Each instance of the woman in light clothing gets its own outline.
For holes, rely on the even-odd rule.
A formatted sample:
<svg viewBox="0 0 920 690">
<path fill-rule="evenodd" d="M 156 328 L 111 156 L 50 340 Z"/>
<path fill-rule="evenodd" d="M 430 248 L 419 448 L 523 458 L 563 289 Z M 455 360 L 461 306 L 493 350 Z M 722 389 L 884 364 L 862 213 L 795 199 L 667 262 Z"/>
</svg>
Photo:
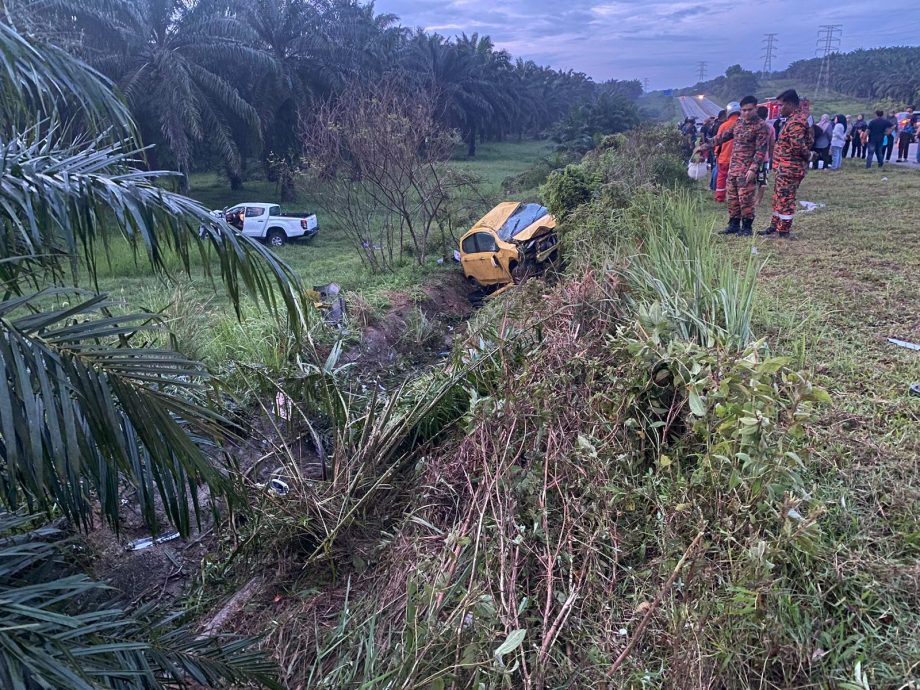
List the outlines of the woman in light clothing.
<svg viewBox="0 0 920 690">
<path fill-rule="evenodd" d="M 838 114 L 834 119 L 834 124 L 831 137 L 831 151 L 832 159 L 831 170 L 838 170 L 841 166 L 843 149 L 846 142 L 846 133 L 847 125 L 845 116 Z"/>
</svg>

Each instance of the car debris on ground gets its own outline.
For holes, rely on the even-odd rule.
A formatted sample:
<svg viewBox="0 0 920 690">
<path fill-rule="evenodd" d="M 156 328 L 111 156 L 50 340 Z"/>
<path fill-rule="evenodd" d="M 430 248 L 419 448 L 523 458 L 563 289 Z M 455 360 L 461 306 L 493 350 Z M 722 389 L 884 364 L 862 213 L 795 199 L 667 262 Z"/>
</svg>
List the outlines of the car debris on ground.
<svg viewBox="0 0 920 690">
<path fill-rule="evenodd" d="M 324 314 L 324 323 L 330 326 L 341 327 L 344 323 L 346 312 L 346 305 L 344 297 L 341 293 L 341 289 L 336 283 L 328 283 L 328 284 L 312 287 L 315 294 L 314 306 Z"/>
<path fill-rule="evenodd" d="M 137 551 L 145 549 L 155 545 L 174 540 L 180 537 L 179 532 L 172 532 L 156 536 L 152 536 L 135 540 L 127 544 L 125 548 L 126 551 Z"/>
</svg>

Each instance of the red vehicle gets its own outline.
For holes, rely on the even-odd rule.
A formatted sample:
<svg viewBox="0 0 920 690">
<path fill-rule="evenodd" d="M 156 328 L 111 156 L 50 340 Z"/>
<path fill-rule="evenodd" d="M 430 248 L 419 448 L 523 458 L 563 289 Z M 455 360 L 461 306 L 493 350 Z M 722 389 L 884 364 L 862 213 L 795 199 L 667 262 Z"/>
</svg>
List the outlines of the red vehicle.
<svg viewBox="0 0 920 690">
<path fill-rule="evenodd" d="M 766 107 L 768 111 L 767 121 L 772 122 L 781 116 L 781 103 L 773 98 L 768 98 L 763 102 L 758 104 L 758 106 Z M 810 103 L 808 99 L 801 99 L 801 107 L 806 114 L 809 114 L 810 110 Z"/>
</svg>

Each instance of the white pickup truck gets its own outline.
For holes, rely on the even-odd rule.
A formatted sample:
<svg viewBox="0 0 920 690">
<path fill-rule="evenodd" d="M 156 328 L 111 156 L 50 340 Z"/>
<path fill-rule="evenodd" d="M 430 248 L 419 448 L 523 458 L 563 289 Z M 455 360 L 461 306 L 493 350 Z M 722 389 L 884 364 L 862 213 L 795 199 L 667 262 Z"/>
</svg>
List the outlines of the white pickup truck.
<svg viewBox="0 0 920 690">
<path fill-rule="evenodd" d="M 288 240 L 313 237 L 319 231 L 316 214 L 284 213 L 279 205 L 266 203 L 249 202 L 231 207 L 221 211 L 211 211 L 215 217 L 222 217 L 245 235 L 266 241 L 269 245 L 277 247 L 284 245 Z"/>
</svg>

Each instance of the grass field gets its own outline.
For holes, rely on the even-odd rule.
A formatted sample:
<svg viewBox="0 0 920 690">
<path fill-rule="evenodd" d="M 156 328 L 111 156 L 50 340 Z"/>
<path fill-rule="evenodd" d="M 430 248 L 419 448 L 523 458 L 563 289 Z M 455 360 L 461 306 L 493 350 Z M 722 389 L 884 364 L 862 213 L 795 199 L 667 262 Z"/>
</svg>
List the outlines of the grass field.
<svg viewBox="0 0 920 690">
<path fill-rule="evenodd" d="M 815 494 L 828 510 L 823 521 L 837 539 L 837 552 L 826 567 L 857 576 L 864 582 L 866 602 L 849 601 L 842 592 L 831 596 L 842 616 L 866 616 L 868 610 L 885 610 L 888 597 L 899 597 L 920 582 L 920 398 L 909 395 L 909 384 L 920 383 L 920 353 L 888 344 L 888 337 L 920 343 L 920 251 L 916 214 L 920 198 L 920 169 L 895 165 L 865 170 L 861 161 L 849 160 L 841 171 L 810 171 L 801 187 L 798 198 L 826 204 L 825 208 L 796 216 L 794 231 L 798 242 L 732 239 L 725 242 L 740 258 L 755 248 L 767 262 L 760 280 L 755 330 L 769 339 L 772 350 L 815 372 L 817 380 L 829 390 L 834 402 L 814 429 Z M 884 644 L 903 644 L 900 623 L 883 618 L 871 624 Z M 760 209 L 758 226 L 763 228 L 769 215 L 769 196 Z M 720 228 L 725 210 L 712 207 Z M 859 648 L 861 640 L 847 642 Z"/>
<path fill-rule="evenodd" d="M 226 353 L 219 341 L 231 332 L 239 331 L 222 290 L 214 287 L 202 272 L 199 260 L 194 267 L 191 276 L 184 275 L 177 261 L 172 262 L 173 279 L 165 280 L 154 277 L 142 258 L 136 263 L 127 245 L 115 243 L 109 259 L 100 259 L 99 288 L 113 299 L 133 308 L 142 307 L 156 311 L 165 309 L 168 316 L 195 315 L 195 319 L 176 319 L 174 323 L 186 331 L 179 334 L 182 347 L 212 363 Z M 334 282 L 346 290 L 359 292 L 372 306 L 386 305 L 386 292 L 410 289 L 432 273 L 458 270 L 452 262 L 442 266 L 436 263 L 439 254 L 434 254 L 424 267 L 410 261 L 392 274 L 373 273 L 365 268 L 360 258 L 330 214 L 321 208 L 318 197 L 302 189 L 296 200 L 284 205 L 289 209 L 318 213 L 320 231 L 315 238 L 280 248 L 277 253 L 293 267 L 307 287 Z M 453 166 L 479 179 L 477 194 L 470 202 L 472 211 L 485 213 L 491 200 L 497 201 L 501 196 L 501 183 L 506 177 L 523 172 L 551 150 L 545 141 L 526 141 L 521 143 L 481 144 L 474 159 L 467 159 L 459 149 Z M 209 208 L 223 208 L 245 201 L 274 201 L 278 199 L 276 184 L 263 180 L 247 181 L 242 191 L 231 191 L 226 180 L 214 173 L 192 175 L 190 195 Z M 259 328 L 259 315 L 250 313 L 252 320 L 245 328 Z M 517 196 L 525 198 L 537 190 L 526 190 Z"/>
</svg>

